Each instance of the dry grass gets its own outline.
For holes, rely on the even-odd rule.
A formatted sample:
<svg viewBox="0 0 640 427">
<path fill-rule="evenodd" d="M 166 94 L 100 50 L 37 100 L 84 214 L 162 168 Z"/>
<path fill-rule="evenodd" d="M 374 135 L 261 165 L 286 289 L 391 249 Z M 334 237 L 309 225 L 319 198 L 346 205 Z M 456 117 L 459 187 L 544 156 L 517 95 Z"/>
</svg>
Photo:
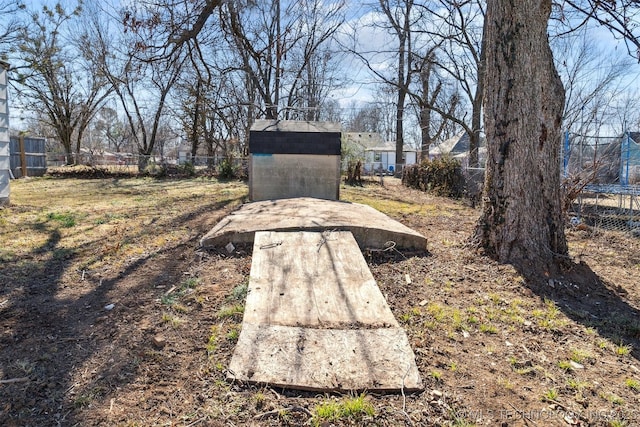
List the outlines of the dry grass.
<svg viewBox="0 0 640 427">
<path fill-rule="evenodd" d="M 546 288 L 533 287 L 510 266 L 497 264 L 465 246 L 478 213 L 463 202 L 439 198 L 398 186 L 396 180 L 385 178 L 385 186 L 342 187 L 342 199 L 370 204 L 428 237 L 430 256 L 382 257 L 365 253 L 371 269 L 394 314 L 407 331 L 427 390 L 416 395 L 366 395 L 367 415 L 355 418 L 336 411 L 320 417 L 328 402 L 348 402 L 349 398 L 227 383 L 226 369 L 241 327 L 241 317 L 251 261 L 249 248 L 240 248 L 233 254 L 198 251 L 198 239 L 247 196 L 246 184 L 203 179 L 177 180 L 127 179 L 88 180 L 43 178 L 12 181 L 11 207 L 0 211 L 0 380 L 26 377 L 26 381 L 0 384 L 0 425 L 244 425 L 267 426 L 320 424 L 328 419 L 332 425 L 491 425 L 632 425 L 640 423 L 638 408 L 640 314 L 640 241 L 622 233 L 592 233 L 588 230 L 569 230 L 571 254 L 591 266 L 593 276 L 568 276 Z"/>
</svg>

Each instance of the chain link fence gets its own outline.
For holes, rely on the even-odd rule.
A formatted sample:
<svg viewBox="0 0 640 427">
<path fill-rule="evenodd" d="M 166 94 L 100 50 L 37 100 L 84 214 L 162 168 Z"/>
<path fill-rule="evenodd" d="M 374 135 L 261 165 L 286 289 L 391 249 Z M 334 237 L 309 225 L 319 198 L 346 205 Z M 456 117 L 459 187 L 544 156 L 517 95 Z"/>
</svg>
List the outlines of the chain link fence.
<svg viewBox="0 0 640 427">
<path fill-rule="evenodd" d="M 635 141 L 640 141 L 640 133 L 626 133 L 620 136 L 604 137 L 566 133 L 562 152 L 565 192 L 569 200 L 568 212 L 572 227 L 591 227 L 596 230 L 606 231 L 613 230 L 629 232 L 640 238 L 640 145 Z"/>
<path fill-rule="evenodd" d="M 113 172 L 132 173 L 143 173 L 160 169 L 173 170 L 181 170 L 196 173 L 207 173 L 218 174 L 223 167 L 227 173 L 231 170 L 239 177 L 246 177 L 248 172 L 248 159 L 244 157 L 226 157 L 221 155 L 215 156 L 161 156 L 157 155 L 147 156 L 129 153 L 82 152 L 77 158 L 77 164 L 93 167 L 104 168 Z M 46 164 L 50 167 L 60 167 L 69 163 L 65 155 L 48 155 Z M 148 171 L 138 169 L 141 164 L 147 165 Z"/>
</svg>

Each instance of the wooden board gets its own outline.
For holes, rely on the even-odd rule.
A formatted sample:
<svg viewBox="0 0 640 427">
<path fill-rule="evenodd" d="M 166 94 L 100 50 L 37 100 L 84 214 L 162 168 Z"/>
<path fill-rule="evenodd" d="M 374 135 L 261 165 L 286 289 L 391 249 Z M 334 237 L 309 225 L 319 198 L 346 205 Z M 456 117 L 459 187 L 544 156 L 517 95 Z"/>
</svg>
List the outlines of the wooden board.
<svg viewBox="0 0 640 427">
<path fill-rule="evenodd" d="M 379 391 L 422 390 L 422 384 L 406 334 L 399 326 L 373 278 L 351 232 L 257 232 L 255 238 L 251 271 L 242 329 L 229 368 L 228 379 L 306 390 L 323 391 L 371 390 Z"/>
<path fill-rule="evenodd" d="M 423 386 L 415 362 L 413 353 L 404 331 L 400 328 L 359 329 L 355 330 L 315 329 L 297 327 L 244 324 L 229 368 L 229 380 L 237 380 L 257 384 L 269 384 L 273 386 L 313 391 L 372 391 L 385 392 L 422 390 Z"/>
<path fill-rule="evenodd" d="M 316 328 L 390 327 L 398 324 L 377 285 L 351 233 L 344 232 L 257 232 L 255 238 L 247 299 L 245 308 L 244 321 L 257 325 L 262 324 L 292 326 L 304 326 Z"/>
</svg>

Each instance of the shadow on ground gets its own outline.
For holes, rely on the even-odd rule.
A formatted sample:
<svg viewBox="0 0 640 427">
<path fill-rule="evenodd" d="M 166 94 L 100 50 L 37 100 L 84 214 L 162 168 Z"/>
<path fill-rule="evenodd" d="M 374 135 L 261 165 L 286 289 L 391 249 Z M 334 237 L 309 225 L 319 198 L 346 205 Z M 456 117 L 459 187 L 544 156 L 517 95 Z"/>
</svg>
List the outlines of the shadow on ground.
<svg viewBox="0 0 640 427">
<path fill-rule="evenodd" d="M 599 335 L 610 340 L 618 346 L 620 354 L 627 352 L 637 360 L 640 360 L 640 310 L 627 299 L 627 293 L 623 288 L 607 283 L 600 277 L 585 263 L 572 263 L 562 276 L 554 279 L 549 279 L 544 283 L 531 281 L 529 287 L 535 294 L 542 298 L 548 298 L 555 302 L 559 309 L 574 321 L 597 331 Z"/>
<path fill-rule="evenodd" d="M 84 243 L 74 247 L 65 246 L 61 241 L 60 225 L 50 220 L 38 220 L 24 226 L 23 232 L 34 230 L 49 235 L 44 243 L 20 259 L 4 260 L 0 266 L 0 378 L 6 379 L 0 385 L 0 425 L 12 426 L 33 425 L 75 425 L 82 422 L 79 412 L 94 401 L 106 398 L 118 388 L 133 382 L 139 374 L 140 360 L 149 355 L 150 330 L 139 324 L 141 311 L 148 310 L 162 293 L 157 285 L 170 286 L 183 280 L 198 244 L 197 236 L 206 230 L 196 230 L 184 239 L 126 262 L 121 270 L 99 275 L 69 270 L 76 268 L 87 245 L 100 246 L 101 242 Z M 199 221 L 205 213 L 220 212 L 239 199 L 235 198 L 183 210 L 179 216 L 168 220 L 167 226 Z"/>
</svg>

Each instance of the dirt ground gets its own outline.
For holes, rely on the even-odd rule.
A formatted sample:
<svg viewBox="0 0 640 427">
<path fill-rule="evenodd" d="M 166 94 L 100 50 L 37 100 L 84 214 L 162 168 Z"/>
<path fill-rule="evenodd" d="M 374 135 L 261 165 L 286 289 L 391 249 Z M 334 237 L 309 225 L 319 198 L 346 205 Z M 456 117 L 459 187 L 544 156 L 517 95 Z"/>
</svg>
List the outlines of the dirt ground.
<svg viewBox="0 0 640 427">
<path fill-rule="evenodd" d="M 545 285 L 532 285 L 508 265 L 499 265 L 465 245 L 479 212 L 464 202 L 440 198 L 402 187 L 393 178 L 359 187 L 342 187 L 342 199 L 369 204 L 425 235 L 428 239 L 428 254 L 365 252 L 365 257 L 396 318 L 406 328 L 426 390 L 415 394 L 361 394 L 374 411 L 323 415 L 319 408 L 348 401 L 352 396 L 309 393 L 226 382 L 226 371 L 240 328 L 251 262 L 251 247 L 239 247 L 232 253 L 199 250 L 198 241 L 216 222 L 246 199 L 246 184 L 205 178 L 154 181 L 148 178 L 59 179 L 43 178 L 12 181 L 12 205 L 0 211 L 0 426 L 231 426 L 372 425 L 382 426 L 479 425 L 528 426 L 556 425 L 631 426 L 640 424 L 640 239 L 621 232 L 605 232 L 584 226 L 567 230 L 575 266 L 565 277 L 545 279 Z"/>
</svg>

